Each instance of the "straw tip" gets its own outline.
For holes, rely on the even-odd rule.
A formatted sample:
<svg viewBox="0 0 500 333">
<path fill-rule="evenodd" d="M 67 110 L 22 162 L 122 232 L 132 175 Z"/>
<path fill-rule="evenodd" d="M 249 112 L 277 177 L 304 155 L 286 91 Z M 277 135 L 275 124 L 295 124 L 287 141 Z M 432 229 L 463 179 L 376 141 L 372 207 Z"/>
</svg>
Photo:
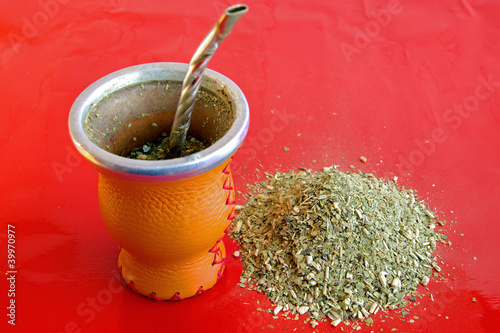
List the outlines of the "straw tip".
<svg viewBox="0 0 500 333">
<path fill-rule="evenodd" d="M 226 15 L 241 15 L 247 12 L 249 7 L 245 4 L 237 4 L 227 8 L 225 11 Z"/>
</svg>

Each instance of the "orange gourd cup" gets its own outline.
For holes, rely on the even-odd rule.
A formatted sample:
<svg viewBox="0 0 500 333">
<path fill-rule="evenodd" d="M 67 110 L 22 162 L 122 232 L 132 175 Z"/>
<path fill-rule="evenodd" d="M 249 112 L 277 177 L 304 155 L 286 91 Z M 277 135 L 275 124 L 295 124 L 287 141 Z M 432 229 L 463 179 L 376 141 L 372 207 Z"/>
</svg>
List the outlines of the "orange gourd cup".
<svg viewBox="0 0 500 333">
<path fill-rule="evenodd" d="M 179 300 L 199 294 L 215 285 L 225 269 L 225 249 L 222 237 L 234 218 L 235 194 L 230 165 L 232 156 L 243 142 L 249 126 L 248 104 L 241 90 L 229 78 L 206 68 L 192 115 L 189 134 L 210 143 L 209 147 L 202 151 L 185 157 L 159 161 L 132 160 L 124 157 L 130 150 L 169 132 L 173 121 L 183 79 L 189 65 L 174 63 L 154 63 L 129 67 L 105 76 L 85 89 L 75 101 L 69 115 L 70 134 L 77 149 L 99 172 L 98 195 L 102 218 L 110 234 L 120 246 L 118 266 L 124 279 L 135 292 L 157 300 Z"/>
</svg>

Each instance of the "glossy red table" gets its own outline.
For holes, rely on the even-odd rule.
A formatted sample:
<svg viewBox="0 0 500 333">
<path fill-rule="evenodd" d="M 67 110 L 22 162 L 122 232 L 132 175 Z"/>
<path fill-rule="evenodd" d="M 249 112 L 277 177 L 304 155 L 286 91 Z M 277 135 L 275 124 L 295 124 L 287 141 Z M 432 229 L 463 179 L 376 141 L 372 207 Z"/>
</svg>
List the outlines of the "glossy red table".
<svg viewBox="0 0 500 333">
<path fill-rule="evenodd" d="M 404 319 L 399 310 L 376 314 L 373 327 L 360 322 L 361 331 L 496 332 L 500 313 L 499 217 L 500 155 L 500 62 L 500 5 L 494 0 L 430 1 L 262 1 L 247 1 L 250 9 L 210 62 L 209 67 L 233 79 L 246 94 L 251 110 L 251 125 L 247 139 L 235 157 L 234 175 L 237 188 L 244 193 L 247 184 L 264 178 L 264 172 L 302 167 L 321 170 L 323 166 L 338 165 L 341 170 L 350 171 L 349 165 L 391 180 L 395 177 L 400 185 L 415 189 L 448 223 L 442 228 L 453 245 L 439 246 L 436 252 L 443 260 L 442 279 L 432 279 L 427 288 L 419 287 L 422 296 Z M 275 319 L 256 308 L 268 309 L 273 305 L 260 294 L 237 287 L 243 265 L 230 255 L 224 277 L 210 292 L 181 302 L 156 302 L 133 293 L 118 276 L 116 265 L 118 248 L 102 224 L 97 202 L 97 173 L 77 154 L 68 136 L 67 119 L 72 102 L 90 83 L 118 69 L 142 63 L 163 61 L 187 62 L 201 40 L 229 2 L 225 0 L 206 1 L 59 0 L 4 1 L 0 5 L 0 96 L 3 117 L 0 123 L 1 213 L 0 222 L 0 296 L 0 332 L 312 332 L 303 315 L 299 320 Z M 351 331 L 353 327 L 342 324 L 333 329 L 326 320 L 316 327 L 315 332 Z M 8 324 L 11 302 L 15 301 L 15 326 Z M 237 246 L 226 236 L 230 254 Z M 15 249 L 8 258 L 8 244 L 15 245 Z M 367 156 L 366 164 L 359 161 L 360 155 Z"/>
</svg>

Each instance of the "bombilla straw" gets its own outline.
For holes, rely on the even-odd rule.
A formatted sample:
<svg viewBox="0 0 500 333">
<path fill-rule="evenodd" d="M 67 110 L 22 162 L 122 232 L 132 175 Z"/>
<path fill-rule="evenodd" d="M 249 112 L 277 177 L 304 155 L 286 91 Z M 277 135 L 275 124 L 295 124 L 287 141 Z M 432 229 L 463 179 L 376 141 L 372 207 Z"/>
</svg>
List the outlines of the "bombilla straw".
<svg viewBox="0 0 500 333">
<path fill-rule="evenodd" d="M 176 157 L 180 156 L 186 138 L 197 93 L 207 64 L 218 47 L 225 38 L 231 31 L 233 27 L 240 17 L 248 11 L 248 6 L 241 4 L 228 7 L 200 44 L 192 58 L 189 64 L 188 71 L 184 79 L 181 94 L 170 134 L 169 143 L 170 157 Z"/>
</svg>

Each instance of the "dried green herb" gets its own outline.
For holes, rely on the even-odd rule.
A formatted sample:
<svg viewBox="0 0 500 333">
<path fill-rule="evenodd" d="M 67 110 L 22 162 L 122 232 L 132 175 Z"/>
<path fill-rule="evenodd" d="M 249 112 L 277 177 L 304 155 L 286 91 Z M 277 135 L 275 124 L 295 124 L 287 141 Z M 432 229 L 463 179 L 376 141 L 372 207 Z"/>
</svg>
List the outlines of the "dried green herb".
<svg viewBox="0 0 500 333">
<path fill-rule="evenodd" d="M 145 160 L 159 160 L 168 159 L 170 155 L 169 152 L 169 138 L 166 133 L 162 133 L 162 136 L 153 142 L 148 142 L 140 147 L 132 149 L 130 153 L 127 156 L 127 158 Z M 187 156 L 198 152 L 206 148 L 208 146 L 205 143 L 191 136 L 187 136 L 187 137 L 180 156 L 181 157 Z M 152 123 L 152 126 L 157 126 L 157 123 Z M 133 139 L 136 141 L 136 138 Z"/>
<path fill-rule="evenodd" d="M 267 180 L 252 186 L 254 193 L 236 217 L 232 235 L 239 243 L 244 269 L 240 283 L 247 283 L 249 289 L 262 292 L 275 304 L 274 315 L 282 311 L 291 311 L 291 315 L 307 313 L 314 320 L 329 317 L 334 327 L 343 320 L 366 319 L 381 309 L 394 309 L 403 307 L 406 303 L 404 297 L 408 292 L 416 290 L 418 284 L 427 284 L 433 269 L 440 270 L 432 256 L 437 241 L 445 242 L 443 235 L 435 232 L 434 214 L 417 198 L 416 191 L 398 188 L 396 184 L 376 178 L 368 173 L 344 173 L 331 168 L 324 168 L 323 172 L 316 173 L 308 172 L 267 174 Z"/>
</svg>

